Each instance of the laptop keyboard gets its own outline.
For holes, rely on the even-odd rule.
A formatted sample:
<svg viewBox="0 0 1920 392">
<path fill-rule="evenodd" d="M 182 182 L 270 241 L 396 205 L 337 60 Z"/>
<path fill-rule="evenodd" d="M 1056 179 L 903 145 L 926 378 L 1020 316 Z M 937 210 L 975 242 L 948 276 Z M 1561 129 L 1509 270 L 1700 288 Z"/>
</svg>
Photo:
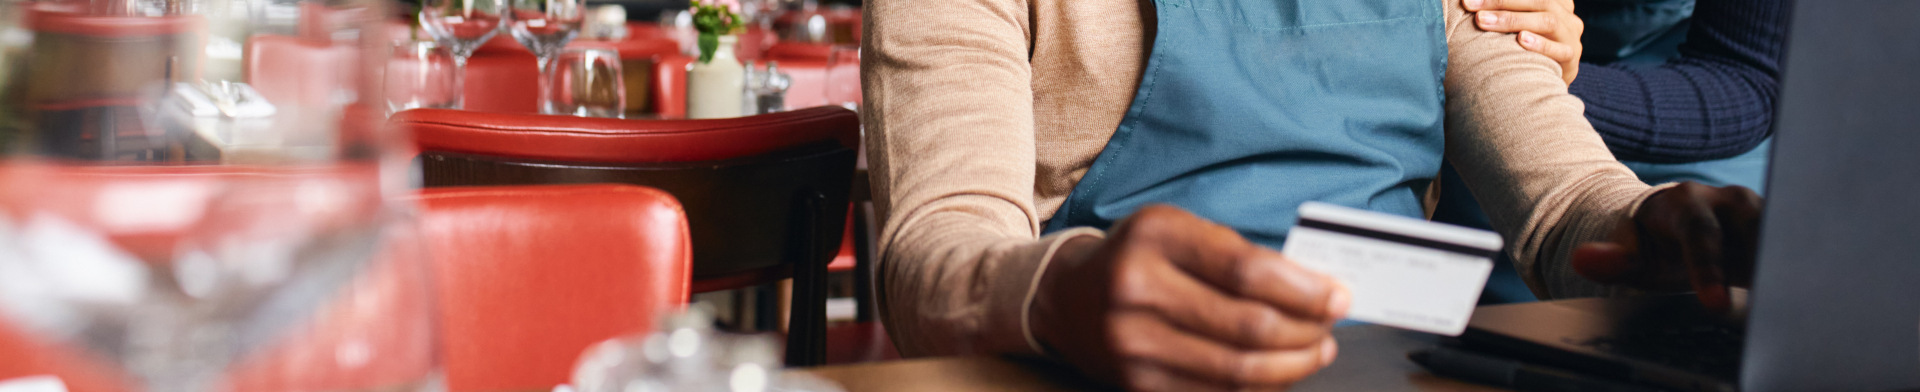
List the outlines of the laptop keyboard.
<svg viewBox="0 0 1920 392">
<path fill-rule="evenodd" d="M 1743 331 L 1732 327 L 1713 325 L 1693 325 L 1684 327 L 1650 330 L 1599 338 L 1581 342 L 1569 342 L 1612 354 L 1650 362 L 1683 370 L 1731 379 L 1737 374 L 1743 345 Z"/>
</svg>

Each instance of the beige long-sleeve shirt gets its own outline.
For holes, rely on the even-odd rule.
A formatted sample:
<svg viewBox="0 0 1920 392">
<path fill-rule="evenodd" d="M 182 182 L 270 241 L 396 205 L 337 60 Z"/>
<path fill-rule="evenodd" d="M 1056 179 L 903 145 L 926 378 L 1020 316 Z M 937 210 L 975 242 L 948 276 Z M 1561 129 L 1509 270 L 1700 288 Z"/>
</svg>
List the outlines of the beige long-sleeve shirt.
<svg viewBox="0 0 1920 392">
<path fill-rule="evenodd" d="M 980 353 L 1039 353 L 1026 322 L 1035 287 L 1056 247 L 1069 238 L 1102 234 L 1085 227 L 1041 236 L 1042 223 L 1057 210 L 1116 129 L 1132 99 L 1150 50 L 1154 14 L 1150 0 L 869 0 L 866 5 L 863 82 L 866 105 L 863 110 L 876 205 L 884 223 L 880 238 L 882 311 L 901 353 L 911 356 Z M 1585 283 L 1567 267 L 1568 254 L 1578 243 L 1600 239 L 1653 190 L 1615 160 L 1582 115 L 1582 102 L 1568 94 L 1557 63 L 1519 47 L 1513 35 L 1479 31 L 1456 0 L 1443 1 L 1450 64 L 1446 73 L 1446 158 L 1453 162 L 1507 241 L 1523 277 L 1543 295 L 1558 296 L 1602 294 L 1610 289 Z"/>
</svg>

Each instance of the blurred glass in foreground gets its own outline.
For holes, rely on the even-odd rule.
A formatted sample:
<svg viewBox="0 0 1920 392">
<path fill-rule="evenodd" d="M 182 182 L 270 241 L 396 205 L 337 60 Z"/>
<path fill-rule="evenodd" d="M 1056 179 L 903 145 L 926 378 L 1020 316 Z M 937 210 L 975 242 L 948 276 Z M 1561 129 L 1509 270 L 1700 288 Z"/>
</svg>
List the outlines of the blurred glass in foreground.
<svg viewBox="0 0 1920 392">
<path fill-rule="evenodd" d="M 372 0 L 301 2 L 257 0 L 97 0 L 0 2 L 0 383 L 22 379 L 75 391 L 439 390 L 428 269 L 408 224 L 411 208 L 387 196 L 405 189 L 404 137 L 381 129 L 387 99 L 380 86 L 394 33 L 406 31 L 387 6 Z"/>
<path fill-rule="evenodd" d="M 741 334 L 718 331 L 713 328 L 714 316 L 708 307 L 696 305 L 679 314 L 661 318 L 659 327 L 648 335 L 617 338 L 601 342 L 587 350 L 576 364 L 571 383 L 555 390 L 573 392 L 839 392 L 845 391 L 833 383 L 804 373 L 780 372 L 782 349 L 778 338 L 772 334 Z"/>
</svg>

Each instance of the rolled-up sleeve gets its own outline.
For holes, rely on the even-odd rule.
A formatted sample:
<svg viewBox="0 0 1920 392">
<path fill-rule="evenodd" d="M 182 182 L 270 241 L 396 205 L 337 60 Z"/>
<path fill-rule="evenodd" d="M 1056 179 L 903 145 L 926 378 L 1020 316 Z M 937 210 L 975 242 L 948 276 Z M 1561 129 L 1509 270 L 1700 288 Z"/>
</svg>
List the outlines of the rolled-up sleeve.
<svg viewBox="0 0 1920 392">
<path fill-rule="evenodd" d="M 873 0 L 866 4 L 862 74 L 865 104 L 862 110 L 877 212 L 885 220 L 880 235 L 880 306 L 900 353 L 910 356 L 992 353 L 1039 353 L 1027 324 L 1027 312 L 1040 273 L 1056 248 L 1070 238 L 1102 235 L 1091 229 L 1071 230 L 1042 238 L 1034 202 L 1035 158 L 1032 70 L 1028 62 L 1030 7 L 1025 0 Z"/>
<path fill-rule="evenodd" d="M 1604 240 L 1619 219 L 1630 216 L 1642 199 L 1661 188 L 1640 183 L 1636 175 L 1616 160 L 1583 115 L 1583 102 L 1568 93 L 1557 62 L 1519 47 L 1513 34 L 1485 32 L 1474 26 L 1472 16 L 1460 8 L 1459 0 L 1440 0 L 1447 3 L 1449 62 L 1444 84 L 1447 98 L 1446 155 L 1507 242 L 1520 275 L 1542 299 L 1616 294 L 1623 289 L 1598 285 L 1578 276 L 1570 266 L 1571 253 L 1580 243 Z"/>
</svg>

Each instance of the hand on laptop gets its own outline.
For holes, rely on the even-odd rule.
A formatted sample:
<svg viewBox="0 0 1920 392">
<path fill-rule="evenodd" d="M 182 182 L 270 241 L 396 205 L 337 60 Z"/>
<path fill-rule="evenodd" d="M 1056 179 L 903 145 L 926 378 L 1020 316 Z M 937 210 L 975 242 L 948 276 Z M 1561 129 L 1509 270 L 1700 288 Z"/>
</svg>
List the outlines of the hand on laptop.
<svg viewBox="0 0 1920 392">
<path fill-rule="evenodd" d="M 1076 239 L 1063 244 L 1044 273 L 1030 316 L 1036 337 L 1065 360 L 1093 377 L 1120 384 L 1130 390 L 1202 391 L 1280 388 L 1301 380 L 1332 361 L 1337 350 L 1328 329 L 1345 314 L 1351 296 L 1336 280 L 1297 265 L 1276 251 L 1249 242 L 1229 228 L 1209 222 L 1177 208 L 1159 205 L 1144 208 L 1112 228 L 1107 239 Z"/>
<path fill-rule="evenodd" d="M 1730 286 L 1749 286 L 1753 275 L 1762 198 L 1749 189 L 1740 186 L 1712 187 L 1693 182 L 1687 182 L 1654 194 L 1645 200 L 1631 218 L 1617 224 L 1608 242 L 1586 243 L 1574 251 L 1573 265 L 1580 274 L 1597 282 L 1656 290 L 1694 290 L 1705 308 L 1723 312 L 1731 310 Z"/>
</svg>

